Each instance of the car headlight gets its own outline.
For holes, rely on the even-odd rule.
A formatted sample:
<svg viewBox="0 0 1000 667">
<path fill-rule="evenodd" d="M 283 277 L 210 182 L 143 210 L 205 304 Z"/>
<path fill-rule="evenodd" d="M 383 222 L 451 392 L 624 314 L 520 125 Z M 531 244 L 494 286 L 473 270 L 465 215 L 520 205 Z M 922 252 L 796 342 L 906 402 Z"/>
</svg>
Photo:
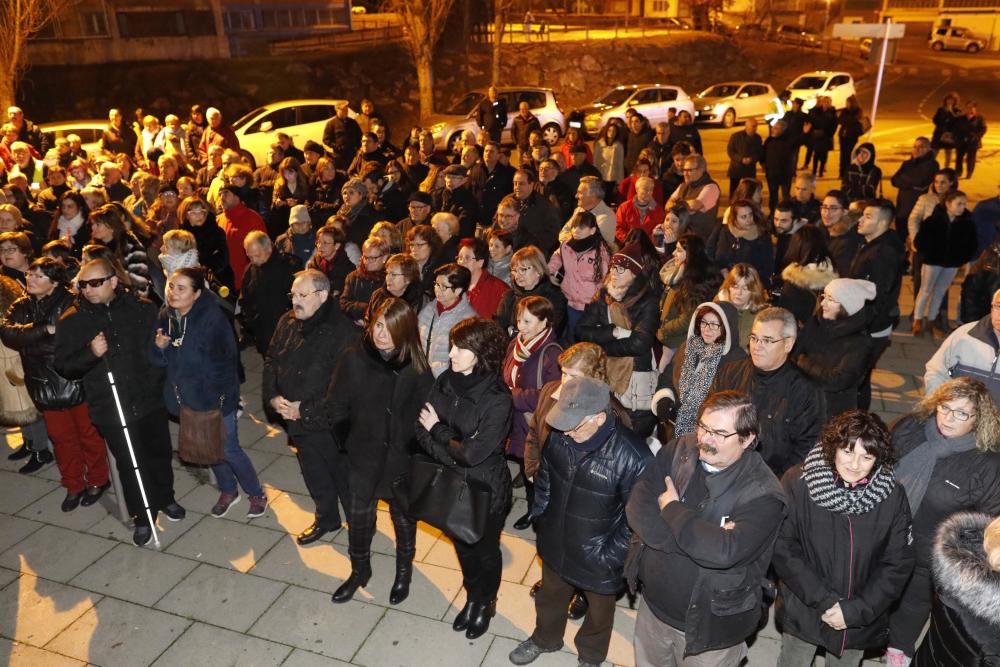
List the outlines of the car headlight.
<svg viewBox="0 0 1000 667">
<path fill-rule="evenodd" d="M 709 111 L 713 110 L 713 109 L 712 105 L 704 105 L 701 110 L 704 111 Z"/>
<path fill-rule="evenodd" d="M 716 104 L 713 110 L 716 115 L 721 115 L 729 106 L 725 103 Z"/>
<path fill-rule="evenodd" d="M 443 122 L 433 124 L 430 128 L 431 133 L 436 135 L 442 131 L 447 124 Z"/>
<path fill-rule="evenodd" d="M 588 123 L 595 123 L 599 122 L 601 115 L 600 113 L 592 113 L 586 115 L 584 120 Z"/>
</svg>

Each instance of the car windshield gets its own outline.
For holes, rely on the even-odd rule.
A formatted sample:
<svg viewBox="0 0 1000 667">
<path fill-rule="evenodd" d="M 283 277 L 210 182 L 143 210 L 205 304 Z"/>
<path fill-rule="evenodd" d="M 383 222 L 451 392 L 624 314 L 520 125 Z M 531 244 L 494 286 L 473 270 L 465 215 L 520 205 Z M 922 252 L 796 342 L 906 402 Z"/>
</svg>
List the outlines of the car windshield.
<svg viewBox="0 0 1000 667">
<path fill-rule="evenodd" d="M 739 88 L 739 84 L 718 84 L 708 88 L 700 93 L 700 97 L 727 97 L 735 95 Z"/>
<path fill-rule="evenodd" d="M 262 113 L 268 110 L 264 107 L 260 107 L 246 114 L 233 123 L 233 128 L 237 130 L 248 124 Z"/>
<path fill-rule="evenodd" d="M 468 93 L 461 98 L 449 109 L 447 113 L 453 115 L 460 115 L 464 116 L 470 113 L 476 107 L 483 96 L 481 93 Z"/>
<path fill-rule="evenodd" d="M 790 89 L 797 90 L 813 90 L 822 89 L 827 81 L 826 77 L 805 75 L 796 79 L 789 87 Z"/>
<path fill-rule="evenodd" d="M 618 107 L 631 97 L 635 90 L 631 88 L 617 88 L 610 91 L 595 102 L 595 105 L 603 105 L 611 107 Z"/>
</svg>

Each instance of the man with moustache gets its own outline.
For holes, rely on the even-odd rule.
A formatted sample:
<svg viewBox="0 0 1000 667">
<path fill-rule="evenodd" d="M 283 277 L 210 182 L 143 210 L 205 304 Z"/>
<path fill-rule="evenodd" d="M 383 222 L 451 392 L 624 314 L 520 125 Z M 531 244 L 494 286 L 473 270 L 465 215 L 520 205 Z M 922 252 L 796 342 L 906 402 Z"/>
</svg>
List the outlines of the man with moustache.
<svg viewBox="0 0 1000 667">
<path fill-rule="evenodd" d="M 330 281 L 324 273 L 313 268 L 297 273 L 290 292 L 292 308 L 280 321 L 271 340 L 264 366 L 262 392 L 264 402 L 283 418 L 295 448 L 305 483 L 317 507 L 314 523 L 297 536 L 297 542 L 303 546 L 314 543 L 327 533 L 338 529 L 342 526 L 338 500 L 347 508 L 348 492 L 347 462 L 327 424 L 324 408 L 324 401 L 340 352 L 355 340 L 358 329 L 341 311 L 336 299 L 331 299 Z"/>
<path fill-rule="evenodd" d="M 756 409 L 748 396 L 725 390 L 710 395 L 699 408 L 696 431 L 682 436 L 663 446 L 632 488 L 625 511 L 634 535 L 626 565 L 626 576 L 633 590 L 640 584 L 642 595 L 634 632 L 635 662 L 640 665 L 719 667 L 738 665 L 747 654 L 746 638 L 756 631 L 762 612 L 762 590 L 777 534 L 785 512 L 785 500 L 778 480 L 755 449 L 759 427 Z"/>
</svg>

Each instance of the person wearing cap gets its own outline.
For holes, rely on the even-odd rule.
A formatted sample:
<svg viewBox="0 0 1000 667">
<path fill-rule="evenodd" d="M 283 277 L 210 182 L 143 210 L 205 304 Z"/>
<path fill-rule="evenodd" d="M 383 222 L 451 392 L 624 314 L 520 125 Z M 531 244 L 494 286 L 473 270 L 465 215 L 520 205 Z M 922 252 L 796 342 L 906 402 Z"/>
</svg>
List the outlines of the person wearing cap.
<svg viewBox="0 0 1000 667">
<path fill-rule="evenodd" d="M 297 258 L 302 265 L 307 264 L 315 251 L 315 237 L 311 218 L 308 208 L 304 205 L 296 205 L 290 208 L 288 230 L 276 239 L 274 245 L 278 252 Z"/>
<path fill-rule="evenodd" d="M 397 222 L 397 227 L 402 235 L 406 235 L 409 230 L 419 225 L 429 225 L 431 213 L 433 209 L 433 199 L 430 193 L 419 191 L 415 191 L 409 195 L 407 208 L 409 215 L 405 218 Z"/>
<path fill-rule="evenodd" d="M 474 236 L 480 219 L 479 205 L 467 182 L 468 178 L 468 172 L 466 168 L 460 165 L 450 165 L 441 172 L 445 181 L 445 187 L 433 195 L 434 211 L 451 213 L 459 219 L 459 238 L 470 238 Z"/>
<path fill-rule="evenodd" d="M 263 220 L 259 214 L 245 206 L 242 201 L 241 189 L 231 185 L 224 185 L 219 192 L 223 211 L 219 217 L 218 224 L 226 234 L 226 240 L 229 252 L 229 258 L 234 274 L 234 287 L 239 291 L 248 262 L 246 253 L 243 246 L 244 240 L 251 231 L 257 230 L 266 233 L 266 228 Z"/>
<path fill-rule="evenodd" d="M 818 312 L 807 320 L 799 337 L 799 343 L 791 360 L 805 376 L 820 386 L 825 391 L 828 419 L 857 407 L 857 389 L 867 370 L 867 364 L 873 343 L 867 332 L 867 323 L 872 315 L 869 305 L 876 296 L 876 284 L 866 280 L 839 278 L 828 283 L 824 289 Z"/>
<path fill-rule="evenodd" d="M 755 632 L 760 624 L 763 588 L 774 545 L 785 511 L 785 499 L 779 482 L 755 448 L 760 429 L 757 410 L 747 395 L 729 391 L 710 394 L 697 411 L 696 430 L 664 444 L 633 486 L 626 506 L 626 517 L 634 535 L 624 570 L 630 589 L 642 591 L 633 639 L 637 665 L 696 665 L 708 667 L 730 667 L 740 664 L 747 653 L 745 640 Z"/>
<path fill-rule="evenodd" d="M 337 169 L 346 171 L 361 146 L 362 131 L 359 125 L 349 114 L 349 109 L 347 101 L 341 101 L 335 107 L 336 111 L 335 116 L 328 121 L 323 131 L 323 143 L 332 150 Z"/>
<path fill-rule="evenodd" d="M 317 173 L 318 161 L 324 157 L 330 157 L 324 146 L 318 142 L 311 140 L 307 140 L 302 150 L 303 158 L 301 165 L 306 174 L 312 177 Z"/>
<path fill-rule="evenodd" d="M 552 429 L 544 447 L 531 513 L 537 527 L 537 548 L 542 560 L 542 583 L 535 596 L 536 622 L 533 634 L 510 653 L 509 660 L 515 665 L 527 665 L 543 653 L 561 650 L 567 621 L 566 611 L 576 589 L 583 590 L 590 604 L 575 640 L 580 666 L 598 666 L 606 659 L 613 628 L 616 597 L 622 588 L 625 560 L 632 534 L 624 514 L 631 488 L 653 456 L 642 439 L 621 425 L 610 408 L 609 385 L 590 377 L 574 377 L 560 386 L 555 402 L 544 418 Z"/>
<path fill-rule="evenodd" d="M 203 159 L 208 156 L 208 146 L 217 145 L 229 150 L 240 151 L 240 145 L 238 137 L 232 127 L 223 120 L 222 113 L 214 107 L 210 107 L 205 114 L 209 126 L 204 130 L 198 149 L 199 156 Z"/>
<path fill-rule="evenodd" d="M 638 243 L 632 242 L 611 257 L 609 272 L 600 291 L 586 307 L 576 329 L 577 340 L 595 343 L 603 347 L 608 356 L 609 384 L 628 412 L 635 432 L 644 437 L 650 435 L 657 421 L 650 409 L 658 375 L 652 361 L 652 352 L 658 321 L 657 298 L 643 277 L 643 259 L 642 250 Z"/>
</svg>

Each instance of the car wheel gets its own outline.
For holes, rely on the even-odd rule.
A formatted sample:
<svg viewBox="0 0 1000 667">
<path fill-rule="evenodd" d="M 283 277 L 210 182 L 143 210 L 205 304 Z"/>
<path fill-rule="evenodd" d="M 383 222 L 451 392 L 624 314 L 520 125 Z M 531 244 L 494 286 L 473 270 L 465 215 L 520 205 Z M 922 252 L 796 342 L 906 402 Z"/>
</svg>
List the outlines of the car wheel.
<svg viewBox="0 0 1000 667">
<path fill-rule="evenodd" d="M 726 128 L 732 128 L 735 123 L 736 117 L 736 112 L 732 109 L 727 109 L 722 118 L 722 126 Z"/>
<path fill-rule="evenodd" d="M 462 136 L 462 132 L 455 132 L 449 139 L 447 145 L 447 152 L 450 154 L 455 154 L 461 144 Z"/>
<path fill-rule="evenodd" d="M 542 129 L 542 137 L 550 146 L 554 146 L 562 138 L 562 132 L 558 125 L 554 123 L 548 123 Z"/>
<path fill-rule="evenodd" d="M 255 159 L 251 153 L 245 149 L 241 149 L 240 153 L 241 157 L 241 161 L 252 170 L 252 171 L 256 169 L 256 163 Z"/>
<path fill-rule="evenodd" d="M 980 47 L 976 44 L 971 44 L 965 49 L 969 53 L 977 53 L 980 49 Z"/>
<path fill-rule="evenodd" d="M 933 42 L 932 45 L 932 49 L 936 51 L 942 51 L 943 49 L 943 43 L 938 41 L 939 42 Z"/>
</svg>

